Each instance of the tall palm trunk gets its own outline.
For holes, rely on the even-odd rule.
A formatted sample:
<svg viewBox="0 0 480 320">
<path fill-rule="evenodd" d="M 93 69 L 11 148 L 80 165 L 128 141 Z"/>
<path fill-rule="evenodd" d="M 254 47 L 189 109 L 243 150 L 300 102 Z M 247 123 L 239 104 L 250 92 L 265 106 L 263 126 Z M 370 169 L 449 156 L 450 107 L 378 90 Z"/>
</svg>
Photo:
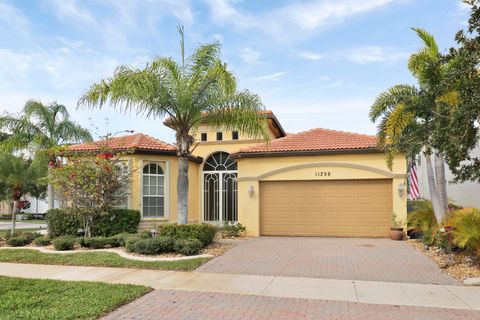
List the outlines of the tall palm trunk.
<svg viewBox="0 0 480 320">
<path fill-rule="evenodd" d="M 178 224 L 188 224 L 188 191 L 189 185 L 188 174 L 189 158 L 181 155 L 178 159 L 178 171 L 177 186 L 178 208 L 178 216 L 177 221 L 178 219 Z"/>
<path fill-rule="evenodd" d="M 194 140 L 193 136 L 190 136 L 188 132 L 190 130 L 187 129 L 183 130 L 179 130 L 176 136 L 178 152 L 178 167 L 177 190 L 177 220 L 178 224 L 188 224 L 188 197 L 189 181 L 188 177 L 189 165 L 190 148 Z"/>
<path fill-rule="evenodd" d="M 11 234 L 13 235 L 15 231 L 16 227 L 16 217 L 17 213 L 19 210 L 19 202 L 22 192 L 21 193 L 21 188 L 17 187 L 16 186 L 13 190 L 12 197 L 14 201 L 13 200 L 12 221 L 12 225 Z"/>
<path fill-rule="evenodd" d="M 434 211 L 437 222 L 439 224 L 442 222 L 443 218 L 439 196 L 437 191 L 435 177 L 431 159 L 430 155 L 426 155 L 425 158 L 426 165 L 427 171 L 428 183 L 430 195 L 430 198 L 432 202 L 432 206 Z"/>
<path fill-rule="evenodd" d="M 12 224 L 11 235 L 13 235 L 15 231 L 16 227 L 16 216 L 18 204 L 18 200 L 14 200 L 13 202 L 12 209 Z"/>
<path fill-rule="evenodd" d="M 48 183 L 47 188 L 48 208 L 48 210 L 54 209 L 54 200 L 55 194 L 54 189 L 51 183 Z M 55 164 L 55 160 L 49 162 L 48 171 L 48 178 L 51 179 L 52 177 L 52 171 Z"/>
<path fill-rule="evenodd" d="M 444 216 L 448 209 L 448 199 L 446 187 L 445 168 L 445 163 L 444 158 L 442 154 L 436 154 L 434 158 L 436 183 L 437 191 L 439 196 L 440 208 L 442 212 L 442 216 Z"/>
</svg>

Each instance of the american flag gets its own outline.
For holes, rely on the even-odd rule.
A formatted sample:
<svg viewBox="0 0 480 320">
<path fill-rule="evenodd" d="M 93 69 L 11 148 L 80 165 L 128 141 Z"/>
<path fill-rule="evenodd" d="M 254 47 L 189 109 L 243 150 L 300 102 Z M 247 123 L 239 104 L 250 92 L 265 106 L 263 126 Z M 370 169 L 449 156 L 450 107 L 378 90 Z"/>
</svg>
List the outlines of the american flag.
<svg viewBox="0 0 480 320">
<path fill-rule="evenodd" d="M 420 197 L 418 183 L 417 169 L 415 164 L 412 160 L 410 163 L 409 188 L 409 194 L 410 200 L 414 200 Z"/>
</svg>

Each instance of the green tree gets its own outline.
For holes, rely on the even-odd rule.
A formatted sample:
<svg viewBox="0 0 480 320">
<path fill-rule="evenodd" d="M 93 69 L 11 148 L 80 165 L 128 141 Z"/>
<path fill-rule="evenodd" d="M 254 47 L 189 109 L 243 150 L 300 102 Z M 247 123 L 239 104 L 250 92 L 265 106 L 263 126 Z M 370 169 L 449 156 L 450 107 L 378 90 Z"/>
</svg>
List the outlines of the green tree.
<svg viewBox="0 0 480 320">
<path fill-rule="evenodd" d="M 113 153 L 105 151 L 99 154 L 93 155 L 82 154 L 80 155 L 70 155 L 67 163 L 63 165 L 57 165 L 51 172 L 52 176 L 51 183 L 58 190 L 60 195 L 68 204 L 73 210 L 67 210 L 65 214 L 74 214 L 82 218 L 84 232 L 86 237 L 90 237 L 92 225 L 96 218 L 103 214 L 107 214 L 110 210 L 123 203 L 127 195 L 128 190 L 127 187 L 130 182 L 130 174 L 124 164 L 118 157 L 114 157 Z"/>
<path fill-rule="evenodd" d="M 463 1 L 470 6 L 470 15 L 467 30 L 462 30 L 457 33 L 455 38 L 457 46 L 450 49 L 447 58 L 452 66 L 447 75 L 447 85 L 451 91 L 457 92 L 454 103 L 449 107 L 444 109 L 443 112 L 448 120 L 442 129 L 434 133 L 437 144 L 443 151 L 450 169 L 454 176 L 456 182 L 472 181 L 480 182 L 480 156 L 472 151 L 480 145 L 480 72 L 479 68 L 480 64 L 480 1 L 476 0 Z"/>
<path fill-rule="evenodd" d="M 45 155 L 50 169 L 54 165 L 57 159 L 57 152 L 58 148 L 65 144 L 92 140 L 91 134 L 87 130 L 71 120 L 68 112 L 65 106 L 55 103 L 45 105 L 37 101 L 30 100 L 25 105 L 20 114 L 6 114 L 0 117 L 0 129 L 9 133 L 10 135 L 0 143 L 0 152 L 7 154 L 17 151 L 27 151 L 33 154 L 37 154 Z M 54 191 L 51 185 L 48 185 L 48 206 L 51 210 L 54 205 Z"/>
<path fill-rule="evenodd" d="M 192 132 L 202 121 L 229 130 L 239 131 L 250 136 L 268 139 L 266 124 L 261 118 L 262 102 L 258 96 L 246 90 L 238 91 L 236 78 L 228 69 L 226 64 L 220 58 L 220 44 L 215 42 L 199 46 L 190 57 L 185 57 L 184 36 L 183 27 L 179 27 L 181 59 L 179 63 L 170 57 L 158 57 L 141 69 L 125 65 L 117 68 L 113 76 L 91 86 L 79 101 L 79 105 L 102 108 L 108 101 L 114 108 L 124 111 L 134 111 L 139 115 L 154 119 L 169 117 L 169 125 L 176 131 L 176 145 L 178 149 L 178 177 L 177 184 L 178 206 L 178 223 L 183 224 L 187 223 L 188 211 L 188 164 L 194 141 Z"/>
<path fill-rule="evenodd" d="M 381 93 L 375 101 L 370 110 L 370 118 L 374 122 L 380 119 L 377 134 L 380 146 L 386 149 L 387 161 L 390 167 L 395 155 L 401 151 L 406 151 L 409 156 L 414 157 L 421 152 L 425 153 L 429 189 L 433 207 L 438 223 L 442 221 L 448 206 L 445 176 L 445 163 L 442 151 L 437 143 L 434 133 L 442 129 L 448 119 L 442 113 L 443 109 L 455 102 L 455 92 L 450 91 L 444 84 L 446 75 L 452 67 L 450 63 L 444 59 L 433 36 L 424 30 L 418 28 L 414 30 L 423 42 L 423 47 L 409 57 L 408 68 L 417 81 L 418 86 L 404 84 L 395 86 Z M 433 155 L 435 167 L 432 166 L 431 155 Z"/>
<path fill-rule="evenodd" d="M 31 171 L 29 170 L 30 166 L 30 162 L 26 160 L 21 156 L 4 155 L 0 157 L 0 180 L 4 186 L 8 198 L 13 201 L 12 214 L 12 233 L 14 232 L 16 225 L 16 215 L 19 211 L 18 204 L 22 196 L 28 192 L 28 186 L 31 180 L 36 180 L 38 177 L 33 176 Z"/>
</svg>

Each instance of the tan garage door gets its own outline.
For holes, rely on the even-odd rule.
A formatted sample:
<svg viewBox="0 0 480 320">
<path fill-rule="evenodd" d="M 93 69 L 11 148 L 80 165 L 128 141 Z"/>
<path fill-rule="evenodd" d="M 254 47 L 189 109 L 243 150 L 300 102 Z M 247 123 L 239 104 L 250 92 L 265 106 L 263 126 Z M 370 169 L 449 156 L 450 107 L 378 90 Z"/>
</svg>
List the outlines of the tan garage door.
<svg viewBox="0 0 480 320">
<path fill-rule="evenodd" d="M 260 183 L 260 223 L 262 235 L 338 236 L 351 237 L 387 237 L 391 221 L 392 207 L 392 180 L 340 180 L 338 181 L 272 181 Z"/>
</svg>

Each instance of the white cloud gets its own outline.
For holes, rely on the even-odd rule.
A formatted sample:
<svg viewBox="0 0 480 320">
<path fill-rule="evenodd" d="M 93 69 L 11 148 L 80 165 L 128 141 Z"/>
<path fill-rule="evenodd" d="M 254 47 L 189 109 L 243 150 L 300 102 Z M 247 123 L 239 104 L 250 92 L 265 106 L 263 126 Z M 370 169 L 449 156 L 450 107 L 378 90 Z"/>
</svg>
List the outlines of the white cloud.
<svg viewBox="0 0 480 320">
<path fill-rule="evenodd" d="M 111 74 L 116 66 L 121 62 L 109 56 L 101 56 L 81 50 L 77 51 L 59 48 L 55 48 L 51 50 L 37 50 L 25 52 L 12 51 L 5 49 L 0 49 L 0 87 L 24 91 L 39 92 L 39 87 L 44 90 L 57 91 L 69 90 L 78 94 L 94 81 Z"/>
<path fill-rule="evenodd" d="M 235 6 L 238 1 L 230 0 L 205 0 L 210 8 L 212 22 L 222 25 L 231 25 L 238 30 L 260 30 L 270 35 L 274 36 L 276 40 L 283 40 L 285 41 L 304 37 L 328 27 L 342 22 L 356 15 L 374 10 L 402 0 L 344 0 L 340 1 L 320 0 L 313 0 L 285 5 L 269 12 L 262 14 L 256 14 L 245 11 Z"/>
<path fill-rule="evenodd" d="M 224 24 L 228 24 L 232 23 L 238 29 L 243 29 L 255 26 L 257 23 L 253 17 L 248 14 L 236 9 L 234 5 L 234 1 L 230 0 L 205 0 L 209 6 L 211 11 L 212 16 L 212 20 L 217 23 Z"/>
<path fill-rule="evenodd" d="M 325 56 L 321 54 L 312 52 L 301 52 L 299 55 L 300 57 L 308 60 L 312 60 L 315 61 L 323 59 Z"/>
<path fill-rule="evenodd" d="M 276 72 L 278 73 L 269 74 L 256 77 L 255 76 L 255 80 L 260 81 L 274 81 L 278 80 L 286 74 L 288 73 L 286 72 Z"/>
<path fill-rule="evenodd" d="M 245 47 L 245 48 L 241 50 L 239 54 L 242 59 L 246 62 L 251 64 L 254 63 L 258 62 L 259 59 L 261 55 L 260 54 L 258 51 L 256 51 L 249 47 Z"/>
<path fill-rule="evenodd" d="M 26 33 L 28 31 L 30 24 L 28 18 L 21 12 L 15 8 L 3 2 L 0 2 L 0 23 L 2 23 L 9 27 L 14 29 L 22 33 Z"/>
<path fill-rule="evenodd" d="M 317 0 L 292 4 L 280 9 L 277 14 L 282 16 L 287 20 L 301 29 L 308 30 L 315 29 L 333 22 L 350 17 L 363 12 L 371 11 L 384 6 L 394 1 L 395 0 L 361 0 L 363 1 L 353 0 L 334 1 Z"/>
<path fill-rule="evenodd" d="M 378 46 L 363 46 L 334 53 L 332 57 L 346 59 L 354 63 L 363 64 L 379 62 L 394 62 L 408 58 L 411 52 L 403 51 L 397 48 Z"/>
<path fill-rule="evenodd" d="M 94 19 L 88 10 L 84 7 L 80 6 L 76 0 L 49 0 L 54 12 L 59 18 L 67 20 L 68 19 L 72 19 L 83 22 L 91 23 L 95 23 Z"/>
</svg>

